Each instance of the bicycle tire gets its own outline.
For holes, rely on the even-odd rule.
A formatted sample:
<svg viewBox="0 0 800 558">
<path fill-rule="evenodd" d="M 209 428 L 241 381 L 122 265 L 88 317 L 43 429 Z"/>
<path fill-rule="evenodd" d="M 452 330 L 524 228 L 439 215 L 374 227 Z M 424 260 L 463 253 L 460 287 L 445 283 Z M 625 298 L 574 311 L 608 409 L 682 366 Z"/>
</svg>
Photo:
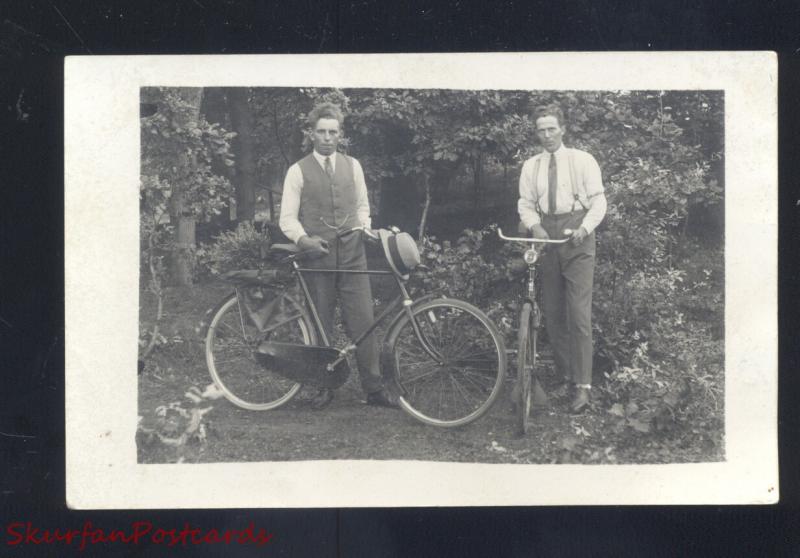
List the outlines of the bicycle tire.
<svg viewBox="0 0 800 558">
<path fill-rule="evenodd" d="M 438 361 L 427 353 L 415 332 L 410 318 L 406 313 L 387 334 L 387 347 L 393 362 L 393 372 L 401 391 L 399 402 L 402 409 L 416 419 L 426 424 L 442 427 L 456 427 L 465 425 L 479 418 L 486 413 L 501 392 L 506 371 L 507 359 L 504 342 L 492 321 L 477 307 L 457 299 L 439 298 L 412 305 L 411 312 L 423 335 L 441 357 Z"/>
<path fill-rule="evenodd" d="M 220 303 L 215 311 L 206 334 L 205 349 L 206 363 L 213 381 L 231 403 L 247 410 L 261 411 L 275 409 L 291 400 L 300 390 L 302 385 L 273 372 L 256 362 L 254 352 L 259 343 L 267 338 L 278 341 L 303 343 L 307 345 L 316 344 L 317 334 L 302 306 L 290 296 L 282 294 L 284 304 L 288 309 L 285 323 L 270 331 L 260 332 L 242 311 L 238 296 L 235 292 Z"/>
<path fill-rule="evenodd" d="M 520 313 L 520 320 L 518 336 L 517 380 L 519 387 L 519 399 L 516 403 L 519 433 L 524 434 L 528 432 L 530 421 L 531 397 L 532 377 L 535 372 L 537 343 L 537 328 L 532 327 L 531 320 L 532 307 L 530 303 L 525 303 Z"/>
</svg>

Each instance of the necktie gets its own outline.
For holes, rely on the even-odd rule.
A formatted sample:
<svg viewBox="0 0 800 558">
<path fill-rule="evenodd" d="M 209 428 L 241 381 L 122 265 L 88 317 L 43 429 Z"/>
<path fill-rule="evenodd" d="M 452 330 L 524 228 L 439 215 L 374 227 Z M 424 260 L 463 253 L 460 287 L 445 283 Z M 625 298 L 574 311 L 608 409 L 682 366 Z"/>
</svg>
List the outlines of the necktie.
<svg viewBox="0 0 800 558">
<path fill-rule="evenodd" d="M 557 182 L 557 168 L 554 154 L 550 154 L 548 169 L 548 213 L 553 216 L 556 212 Z"/>
<path fill-rule="evenodd" d="M 324 170 L 331 182 L 333 182 L 334 174 L 334 172 L 330 158 L 331 157 L 326 157 L 325 160 Z"/>
</svg>

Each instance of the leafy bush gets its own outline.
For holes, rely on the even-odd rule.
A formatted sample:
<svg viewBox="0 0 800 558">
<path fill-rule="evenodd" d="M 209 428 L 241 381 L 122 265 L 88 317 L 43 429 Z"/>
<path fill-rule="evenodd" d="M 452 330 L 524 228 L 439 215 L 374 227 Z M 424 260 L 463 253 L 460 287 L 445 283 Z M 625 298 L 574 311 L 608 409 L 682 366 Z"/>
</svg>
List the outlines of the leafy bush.
<svg viewBox="0 0 800 558">
<path fill-rule="evenodd" d="M 265 266 L 264 251 L 269 243 L 269 235 L 267 231 L 261 232 L 251 222 L 245 222 L 238 225 L 236 229 L 230 231 L 226 231 L 215 237 L 215 242 L 207 244 L 202 244 L 196 252 L 199 277 L 215 277 L 232 270 L 249 269 L 259 269 Z"/>
<path fill-rule="evenodd" d="M 436 237 L 424 237 L 421 242 L 420 250 L 422 262 L 430 268 L 430 272 L 419 276 L 412 285 L 426 292 L 435 292 L 464 299 L 479 305 L 494 297 L 494 284 L 507 277 L 505 267 L 500 263 L 488 260 L 482 253 L 484 237 L 492 231 L 488 228 L 481 230 L 466 229 L 455 242 L 445 241 L 439 242 Z"/>
</svg>

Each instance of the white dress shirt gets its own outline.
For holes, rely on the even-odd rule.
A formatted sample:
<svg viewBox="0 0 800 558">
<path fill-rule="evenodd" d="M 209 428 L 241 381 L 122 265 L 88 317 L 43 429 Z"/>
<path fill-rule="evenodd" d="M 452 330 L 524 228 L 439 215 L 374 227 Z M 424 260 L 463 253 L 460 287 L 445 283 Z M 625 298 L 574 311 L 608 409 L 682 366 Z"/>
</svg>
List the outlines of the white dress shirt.
<svg viewBox="0 0 800 558">
<path fill-rule="evenodd" d="M 298 219 L 303 183 L 303 174 L 297 162 L 288 169 L 284 183 L 279 221 L 279 225 L 284 234 L 293 242 L 297 242 L 301 237 L 307 234 Z M 347 223 L 348 228 L 359 226 L 371 227 L 370 209 L 368 195 L 363 170 L 357 159 L 351 157 L 355 187 L 356 203 L 356 222 Z M 313 155 L 324 171 L 326 157 L 313 150 Z M 336 161 L 335 153 L 329 157 L 335 173 Z"/>
<path fill-rule="evenodd" d="M 536 207 L 537 201 L 543 213 L 548 213 L 549 202 L 548 195 L 548 169 L 551 157 L 555 157 L 557 171 L 556 214 L 569 213 L 575 204 L 576 211 L 587 207 L 587 212 L 581 224 L 588 233 L 592 232 L 605 216 L 607 205 L 599 166 L 592 155 L 584 151 L 565 147 L 563 143 L 554 153 L 544 152 L 525 161 L 520 176 L 518 210 L 523 224 L 529 229 L 542 221 Z M 575 202 L 569 160 L 570 152 L 573 158 L 575 179 L 577 183 L 575 190 L 581 203 Z M 534 176 L 536 159 L 540 160 L 538 167 L 538 176 Z"/>
</svg>

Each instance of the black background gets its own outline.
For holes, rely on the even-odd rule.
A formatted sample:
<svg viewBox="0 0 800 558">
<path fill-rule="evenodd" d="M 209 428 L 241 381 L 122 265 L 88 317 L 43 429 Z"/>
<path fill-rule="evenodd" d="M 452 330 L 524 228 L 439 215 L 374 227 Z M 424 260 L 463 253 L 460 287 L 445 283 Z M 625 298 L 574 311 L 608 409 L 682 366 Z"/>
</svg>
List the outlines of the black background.
<svg viewBox="0 0 800 558">
<path fill-rule="evenodd" d="M 187 547 L 192 556 L 242 555 L 287 556 L 556 556 L 797 555 L 800 550 L 800 491 L 798 485 L 800 429 L 796 301 L 799 194 L 800 114 L 800 6 L 795 2 L 638 2 L 584 1 L 556 4 L 509 1 L 495 3 L 435 2 L 261 2 L 189 0 L 179 3 L 50 1 L 25 3 L 0 2 L 0 190 L 2 197 L 0 332 L 2 375 L 0 390 L 0 554 L 9 556 L 68 555 L 76 548 L 7 547 L 6 525 L 12 521 L 30 521 L 41 528 L 80 528 L 87 519 L 100 528 L 128 528 L 133 521 L 148 520 L 162 527 L 241 528 L 251 521 L 275 534 L 273 542 L 258 551 L 247 547 Z M 64 503 L 63 140 L 63 56 L 73 54 L 284 53 L 547 51 L 554 50 L 776 50 L 779 54 L 780 230 L 779 234 L 780 418 L 781 504 L 766 507 L 510 508 L 315 510 L 220 510 L 73 512 Z M 174 554 L 175 548 L 112 546 L 87 548 L 85 556 L 149 556 Z M 97 277 L 98 283 L 115 277 Z"/>
</svg>

